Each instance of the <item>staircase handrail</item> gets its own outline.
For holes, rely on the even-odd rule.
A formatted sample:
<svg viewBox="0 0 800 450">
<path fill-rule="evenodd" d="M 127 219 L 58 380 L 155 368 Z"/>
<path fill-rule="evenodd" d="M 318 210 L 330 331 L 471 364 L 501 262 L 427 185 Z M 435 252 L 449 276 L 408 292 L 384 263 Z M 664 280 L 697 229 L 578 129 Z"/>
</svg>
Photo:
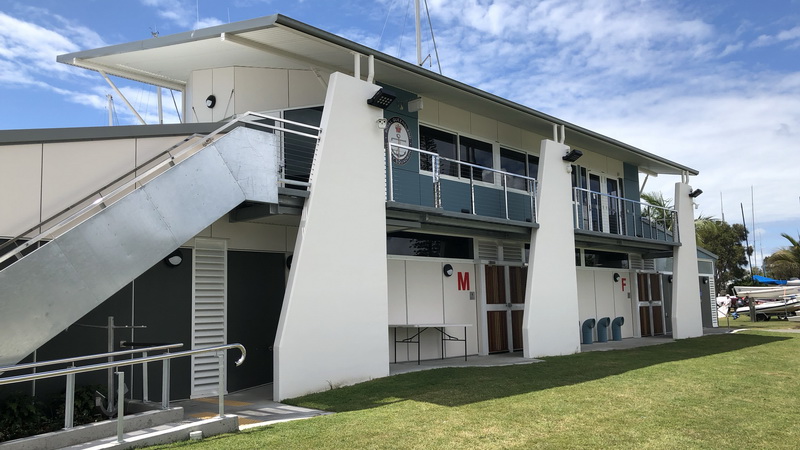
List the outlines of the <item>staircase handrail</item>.
<svg viewBox="0 0 800 450">
<path fill-rule="evenodd" d="M 235 362 L 236 366 L 240 366 L 246 358 L 246 349 L 242 344 L 236 343 L 197 349 L 129 359 L 66 368 L 9 377 L 0 377 L 0 386 L 4 385 L 37 380 L 104 369 L 135 365 L 138 364 L 165 360 L 169 360 L 180 357 L 212 352 L 217 352 L 236 348 L 241 351 L 241 357 Z"/>
<path fill-rule="evenodd" d="M 219 417 L 224 417 L 224 388 L 225 384 L 224 375 L 224 351 L 231 349 L 240 349 L 241 357 L 235 362 L 236 366 L 240 366 L 246 358 L 246 349 L 242 344 L 234 343 L 178 352 L 129 359 L 54 370 L 10 377 L 0 378 L 0 386 L 10 384 L 63 376 L 67 376 L 67 381 L 65 401 L 65 429 L 73 428 L 75 381 L 75 374 L 105 369 L 113 369 L 158 361 L 163 361 L 162 394 L 162 409 L 167 409 L 169 405 L 170 367 L 170 361 L 176 358 L 212 352 L 217 353 L 219 370 L 218 387 L 218 403 Z M 123 442 L 124 416 L 124 372 L 117 371 L 118 380 L 117 393 L 118 400 L 117 419 L 117 442 Z M 109 397 L 112 392 L 108 392 Z"/>
<path fill-rule="evenodd" d="M 157 156 L 140 165 L 98 190 L 74 204 L 10 240 L 0 246 L 0 252 L 5 248 L 25 238 L 27 234 L 41 227 L 88 200 L 97 195 L 101 196 L 90 204 L 26 241 L 14 249 L 0 256 L 0 264 L 42 240 L 88 212 L 99 204 L 104 204 L 109 199 L 135 185 L 166 166 L 177 164 L 176 160 L 184 156 L 188 157 L 187 153 L 199 150 L 198 145 L 204 148 L 213 142 L 213 138 L 229 129 L 244 125 L 256 126 L 318 139 L 321 128 L 260 113 L 246 112 L 233 118 L 207 135 L 193 135 L 174 145 Z M 144 168 L 146 165 L 168 154 L 169 158 L 152 167 L 104 195 L 100 194 L 103 190 Z M 286 129 L 252 120 L 251 117 L 272 120 L 287 124 L 303 127 L 318 132 L 314 135 Z M 194 142 L 187 147 L 174 154 L 169 153 L 195 137 L 203 138 Z"/>
<path fill-rule="evenodd" d="M 170 344 L 140 348 L 136 349 L 110 352 L 98 354 L 84 355 L 76 357 L 52 360 L 6 366 L 0 367 L 0 374 L 13 371 L 28 369 L 61 364 L 69 364 L 81 361 L 128 355 L 138 353 L 146 353 L 154 351 L 167 350 L 183 347 L 184 343 Z"/>
</svg>

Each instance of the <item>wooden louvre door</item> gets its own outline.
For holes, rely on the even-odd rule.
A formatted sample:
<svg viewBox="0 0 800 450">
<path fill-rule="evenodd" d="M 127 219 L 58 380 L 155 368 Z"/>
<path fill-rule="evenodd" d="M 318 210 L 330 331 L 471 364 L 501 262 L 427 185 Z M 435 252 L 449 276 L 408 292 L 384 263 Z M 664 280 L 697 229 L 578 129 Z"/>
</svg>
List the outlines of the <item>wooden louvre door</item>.
<svg viewBox="0 0 800 450">
<path fill-rule="evenodd" d="M 661 282 L 661 275 L 656 273 L 637 273 L 639 315 L 641 336 L 645 336 L 664 335 L 664 329 L 663 292 Z"/>
<path fill-rule="evenodd" d="M 490 353 L 501 352 L 509 351 L 508 332 L 508 321 L 505 306 L 506 289 L 505 288 L 505 274 L 504 267 L 487 265 L 485 269 L 485 274 L 487 313 L 487 328 Z"/>
<path fill-rule="evenodd" d="M 524 267 L 508 267 L 509 277 L 509 298 L 511 306 L 512 346 L 513 350 L 522 350 L 522 331 L 525 297 L 527 274 L 527 269 Z"/>
<path fill-rule="evenodd" d="M 507 313 L 504 311 L 487 311 L 487 317 L 489 348 L 489 353 L 505 352 L 509 350 L 507 327 Z"/>
<path fill-rule="evenodd" d="M 488 341 L 490 353 L 513 351 L 522 349 L 522 332 L 525 291 L 527 272 L 524 267 L 496 266 L 485 266 L 487 325 Z"/>
</svg>

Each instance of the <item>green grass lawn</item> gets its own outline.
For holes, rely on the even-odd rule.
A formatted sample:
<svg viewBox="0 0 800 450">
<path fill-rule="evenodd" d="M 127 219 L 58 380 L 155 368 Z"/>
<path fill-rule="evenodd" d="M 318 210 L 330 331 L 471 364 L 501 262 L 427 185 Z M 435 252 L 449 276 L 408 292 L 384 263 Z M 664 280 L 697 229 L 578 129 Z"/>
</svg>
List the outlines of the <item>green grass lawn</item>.
<svg viewBox="0 0 800 450">
<path fill-rule="evenodd" d="M 800 429 L 796 424 L 800 409 L 794 393 L 800 384 L 800 334 L 747 331 L 741 333 L 711 336 L 622 351 L 592 352 L 545 359 L 543 363 L 491 368 L 452 368 L 405 374 L 298 398 L 287 403 L 337 412 L 337 414 L 281 424 L 206 439 L 198 442 L 173 444 L 172 448 L 382 448 L 660 448 L 796 448 L 800 443 Z"/>
<path fill-rule="evenodd" d="M 739 329 L 743 328 L 767 330 L 772 329 L 800 329 L 800 321 L 792 320 L 780 320 L 777 318 L 772 318 L 768 321 L 764 321 L 752 322 L 749 317 L 742 315 L 737 319 L 729 318 L 718 318 L 719 327 L 724 328 L 730 328 Z"/>
</svg>

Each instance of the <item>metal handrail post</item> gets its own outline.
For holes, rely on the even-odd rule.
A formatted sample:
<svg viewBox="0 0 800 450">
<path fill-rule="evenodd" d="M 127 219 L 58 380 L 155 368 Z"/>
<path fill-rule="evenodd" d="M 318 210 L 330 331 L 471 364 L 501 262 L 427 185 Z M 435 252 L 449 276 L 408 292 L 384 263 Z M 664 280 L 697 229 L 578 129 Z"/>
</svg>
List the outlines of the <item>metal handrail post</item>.
<svg viewBox="0 0 800 450">
<path fill-rule="evenodd" d="M 393 179 L 392 156 L 392 144 L 387 144 L 387 155 L 386 159 L 387 169 L 387 201 L 394 201 L 393 188 Z"/>
<path fill-rule="evenodd" d="M 113 394 L 114 374 L 116 367 L 112 368 L 111 367 L 107 369 L 107 383 L 108 405 L 108 412 L 111 413 L 114 411 L 114 398 Z M 108 316 L 107 321 L 107 351 L 109 354 L 114 352 L 114 316 Z M 110 356 L 107 359 L 109 363 L 114 361 L 114 357 Z"/>
<path fill-rule="evenodd" d="M 509 214 L 508 193 L 508 188 L 507 184 L 508 180 L 507 176 L 504 172 L 502 175 L 503 185 L 504 199 L 505 219 L 509 220 Z"/>
<path fill-rule="evenodd" d="M 440 163 L 438 154 L 437 155 L 432 156 L 432 170 L 433 192 L 434 198 L 433 200 L 435 208 L 441 208 L 442 206 L 440 174 Z"/>
<path fill-rule="evenodd" d="M 118 388 L 117 399 L 117 442 L 124 442 L 123 436 L 124 430 L 124 372 L 120 371 L 116 372 L 117 377 Z"/>
<path fill-rule="evenodd" d="M 75 383 L 75 374 L 68 374 L 66 377 L 65 410 L 64 423 L 64 428 L 67 429 L 72 428 L 74 424 L 74 405 Z"/>
<path fill-rule="evenodd" d="M 476 213 L 474 183 L 474 168 L 470 166 L 470 177 L 469 181 L 470 185 L 470 204 L 471 212 L 474 216 Z"/>
<path fill-rule="evenodd" d="M 165 359 L 162 363 L 162 409 L 169 409 L 170 389 L 170 359 Z"/>
<path fill-rule="evenodd" d="M 142 398 L 143 402 L 149 402 L 149 392 L 148 367 L 148 363 L 143 361 L 142 366 L 142 387 L 143 391 Z M 142 352 L 142 357 L 146 358 L 149 354 L 145 351 L 146 352 Z"/>
<path fill-rule="evenodd" d="M 219 416 L 222 417 L 224 416 L 224 403 L 225 385 L 224 378 L 225 380 L 224 361 L 224 353 L 220 352 L 217 352 L 219 375 L 218 377 L 219 381 L 218 389 L 219 411 Z"/>
</svg>

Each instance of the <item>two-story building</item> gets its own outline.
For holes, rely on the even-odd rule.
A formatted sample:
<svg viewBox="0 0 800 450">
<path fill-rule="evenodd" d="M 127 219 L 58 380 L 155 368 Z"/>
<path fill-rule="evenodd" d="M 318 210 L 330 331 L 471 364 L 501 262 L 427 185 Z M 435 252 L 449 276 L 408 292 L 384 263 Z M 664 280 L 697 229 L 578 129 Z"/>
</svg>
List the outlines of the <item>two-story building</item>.
<svg viewBox="0 0 800 450">
<path fill-rule="evenodd" d="M 106 351 L 108 315 L 119 325 L 147 326 L 115 330 L 114 341 L 181 342 L 193 348 L 238 341 L 248 348 L 247 362 L 227 372 L 228 391 L 273 382 L 276 400 L 388 375 L 392 362 L 503 352 L 522 350 L 525 358 L 580 352 L 581 326 L 587 319 L 614 320 L 622 339 L 671 333 L 678 339 L 703 334 L 690 179 L 698 171 L 285 17 L 278 15 L 59 56 L 57 61 L 98 72 L 98 77 L 121 77 L 181 93 L 181 124 L 0 131 L 0 182 L 6 197 L 0 232 L 6 244 L 0 274 L 0 365 Z M 217 372 L 213 356 L 175 364 L 172 393 L 176 399 L 215 393 Z M 639 174 L 676 176 L 674 209 L 661 210 L 639 203 Z M 655 259 L 671 259 L 669 276 L 656 270 Z M 136 370 L 129 374 L 133 395 L 140 395 Z M 150 398 L 158 398 L 160 387 L 152 383 Z M 408 338 L 420 344 L 396 344 Z"/>
</svg>

